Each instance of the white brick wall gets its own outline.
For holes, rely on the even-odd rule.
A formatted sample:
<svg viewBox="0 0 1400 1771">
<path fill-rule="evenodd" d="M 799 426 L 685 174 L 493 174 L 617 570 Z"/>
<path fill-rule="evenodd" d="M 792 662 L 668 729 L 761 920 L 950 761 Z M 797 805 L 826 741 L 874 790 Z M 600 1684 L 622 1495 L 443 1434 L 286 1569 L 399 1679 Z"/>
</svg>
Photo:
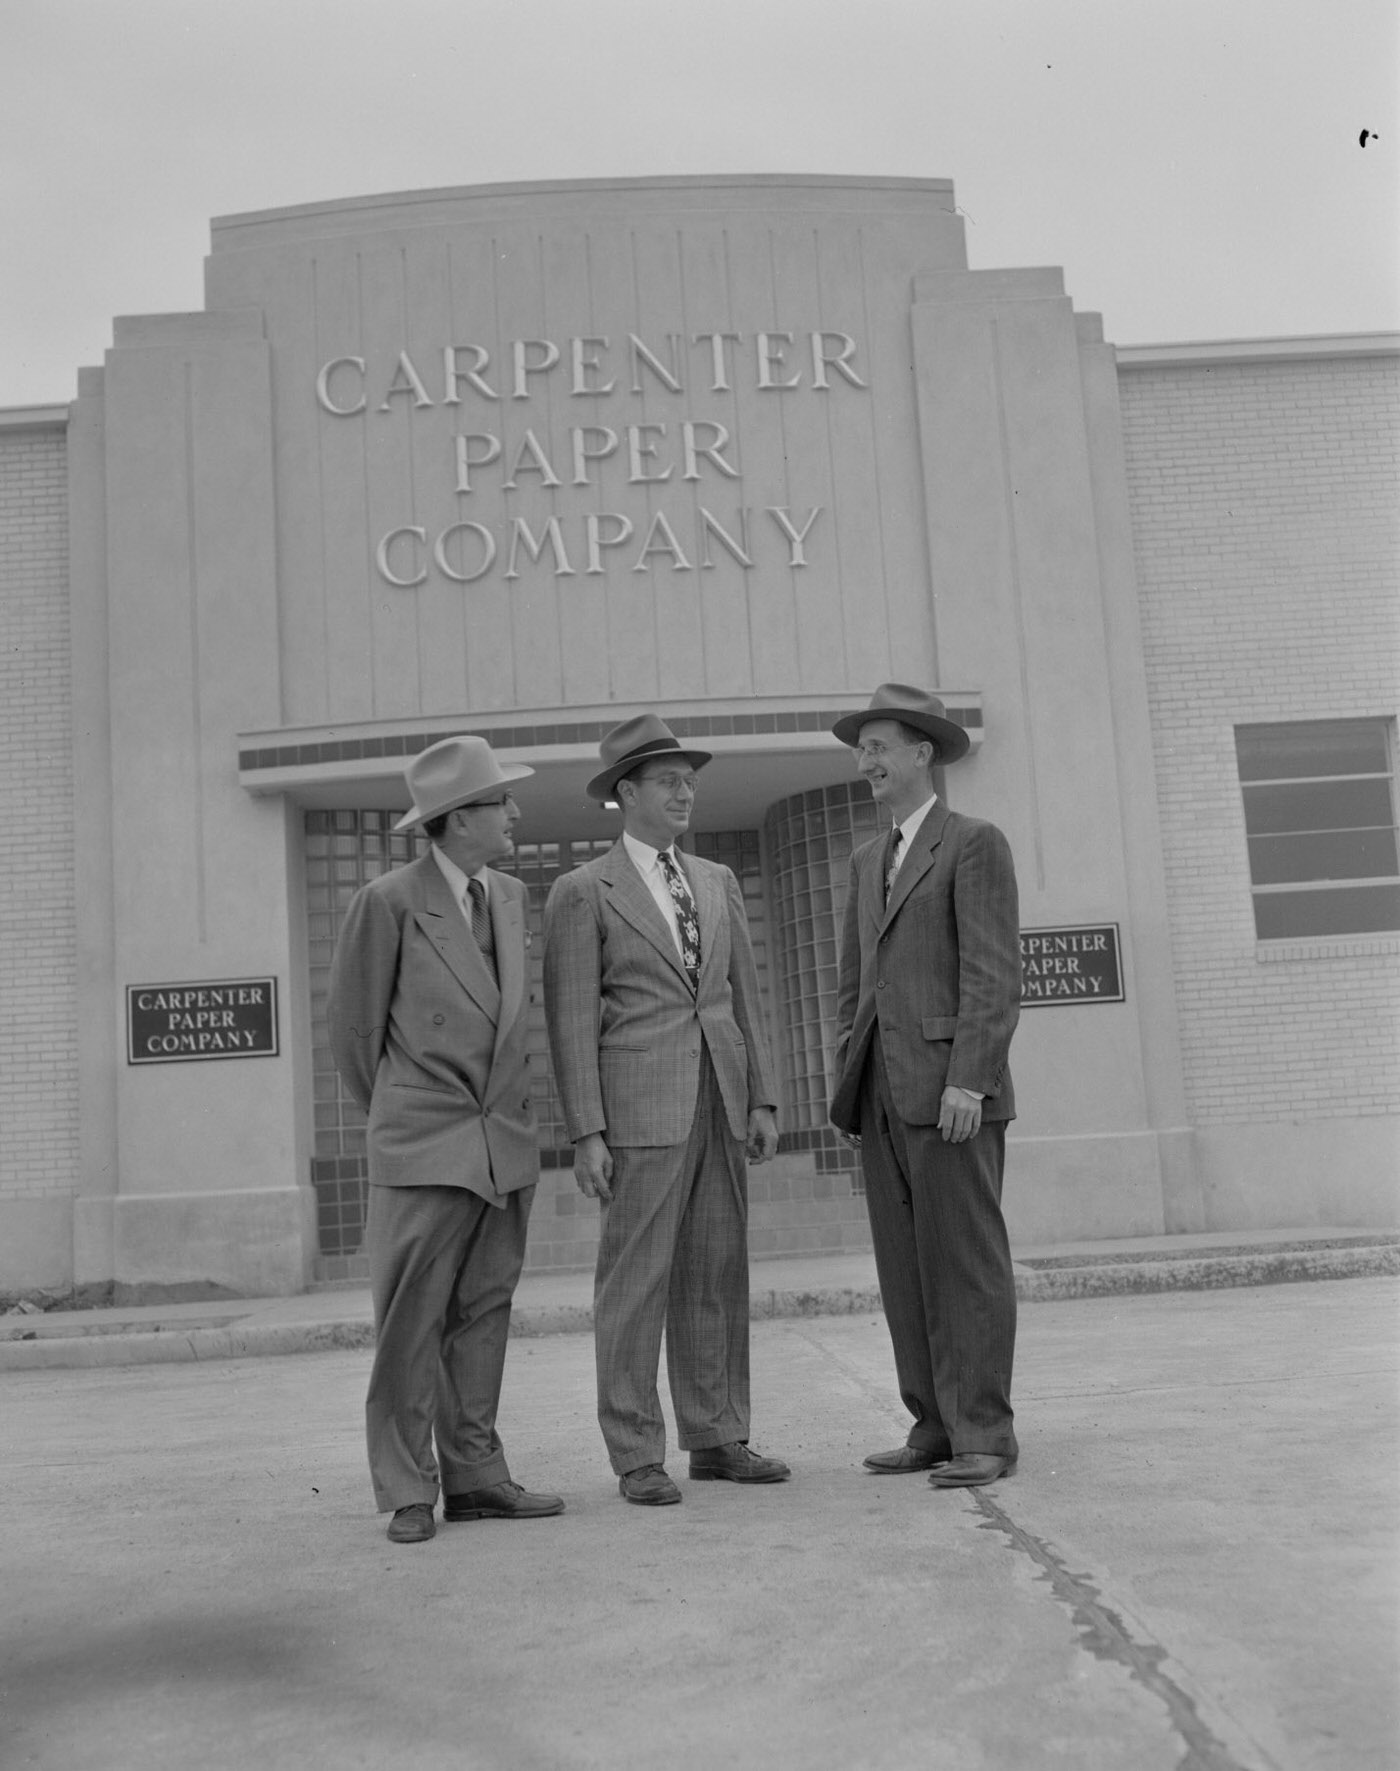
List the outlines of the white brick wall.
<svg viewBox="0 0 1400 1771">
<path fill-rule="evenodd" d="M 1396 357 L 1377 356 L 1122 368 L 1120 383 L 1190 1118 L 1198 1125 L 1279 1117 L 1343 1118 L 1395 1112 L 1400 1078 L 1400 939 L 1299 943 L 1261 957 L 1256 947 L 1233 727 L 1239 723 L 1395 715 L 1400 669 L 1400 582 L 1395 490 L 1400 483 Z"/>
<path fill-rule="evenodd" d="M 61 429 L 0 431 L 0 806 L 0 1199 L 46 1198 L 73 1193 L 78 1172 L 74 896 L 72 866 L 71 684 L 67 576 L 66 438 Z"/>
</svg>

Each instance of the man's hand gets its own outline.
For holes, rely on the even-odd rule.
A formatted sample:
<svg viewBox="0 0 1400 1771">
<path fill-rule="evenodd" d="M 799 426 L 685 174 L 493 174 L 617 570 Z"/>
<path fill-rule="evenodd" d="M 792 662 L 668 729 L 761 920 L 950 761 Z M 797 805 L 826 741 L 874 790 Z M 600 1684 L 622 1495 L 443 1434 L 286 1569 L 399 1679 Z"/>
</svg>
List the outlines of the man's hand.
<svg viewBox="0 0 1400 1771">
<path fill-rule="evenodd" d="M 590 1133 L 579 1139 L 574 1146 L 574 1172 L 576 1181 L 584 1197 L 594 1197 L 607 1202 L 612 1197 L 611 1182 L 613 1171 L 613 1158 L 601 1133 Z"/>
<path fill-rule="evenodd" d="M 777 1153 L 779 1140 L 774 1113 L 769 1107 L 758 1107 L 749 1112 L 747 1124 L 746 1154 L 753 1163 L 761 1163 L 774 1157 Z"/>
<path fill-rule="evenodd" d="M 945 1141 L 960 1143 L 975 1135 L 980 1127 L 982 1116 L 982 1098 L 965 1090 L 949 1085 L 944 1090 L 941 1097 L 938 1127 Z"/>
</svg>

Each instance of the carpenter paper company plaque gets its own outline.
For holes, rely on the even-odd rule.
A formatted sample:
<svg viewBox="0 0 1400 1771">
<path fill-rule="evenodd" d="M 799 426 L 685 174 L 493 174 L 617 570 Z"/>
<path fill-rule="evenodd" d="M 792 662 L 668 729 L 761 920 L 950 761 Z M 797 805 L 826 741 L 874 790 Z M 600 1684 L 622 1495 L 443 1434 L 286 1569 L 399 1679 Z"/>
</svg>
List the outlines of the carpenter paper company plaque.
<svg viewBox="0 0 1400 1771">
<path fill-rule="evenodd" d="M 273 1055 L 279 1054 L 276 978 L 258 978 L 127 986 L 128 1064 L 140 1064 Z"/>
<path fill-rule="evenodd" d="M 1021 930 L 1020 941 L 1023 972 L 1022 1007 L 1076 1003 L 1108 1003 L 1125 1001 L 1117 924 Z"/>
</svg>

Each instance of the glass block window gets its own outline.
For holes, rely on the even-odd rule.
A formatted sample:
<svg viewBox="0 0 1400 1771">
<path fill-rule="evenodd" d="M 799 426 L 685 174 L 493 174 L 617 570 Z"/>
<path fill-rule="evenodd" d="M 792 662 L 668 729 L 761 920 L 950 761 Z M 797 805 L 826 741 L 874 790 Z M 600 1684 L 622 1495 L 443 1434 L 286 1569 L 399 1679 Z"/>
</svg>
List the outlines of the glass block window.
<svg viewBox="0 0 1400 1771">
<path fill-rule="evenodd" d="M 1400 861 L 1397 857 L 1393 728 L 1387 721 L 1351 719 L 1236 727 L 1235 738 L 1243 799 L 1256 931 L 1261 940 L 1334 936 L 1400 929 Z"/>
<path fill-rule="evenodd" d="M 776 969 L 779 977 L 779 1007 L 784 1029 L 784 1146 L 816 1150 L 819 1169 L 854 1168 L 856 1158 L 828 1126 L 831 1051 L 834 1045 L 840 933 L 852 850 L 886 827 L 865 785 L 856 782 L 812 791 L 779 803 L 770 810 L 765 828 L 769 847 Z"/>
<path fill-rule="evenodd" d="M 757 830 L 719 832 L 693 832 L 683 839 L 681 847 L 697 855 L 729 867 L 739 881 L 748 922 L 762 1000 L 766 1006 L 772 1003 L 769 975 L 769 943 L 762 866 L 760 834 Z"/>
</svg>

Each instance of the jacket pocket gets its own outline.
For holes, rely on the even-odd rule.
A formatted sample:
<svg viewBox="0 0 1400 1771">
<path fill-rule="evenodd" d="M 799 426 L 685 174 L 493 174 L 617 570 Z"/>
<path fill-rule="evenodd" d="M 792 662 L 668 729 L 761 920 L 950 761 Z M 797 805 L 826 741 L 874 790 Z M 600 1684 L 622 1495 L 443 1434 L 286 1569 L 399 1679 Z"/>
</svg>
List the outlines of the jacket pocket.
<svg viewBox="0 0 1400 1771">
<path fill-rule="evenodd" d="M 922 1018 L 922 1031 L 924 1039 L 932 1041 L 950 1041 L 956 1038 L 958 1023 L 957 1016 L 927 1016 Z"/>
</svg>

